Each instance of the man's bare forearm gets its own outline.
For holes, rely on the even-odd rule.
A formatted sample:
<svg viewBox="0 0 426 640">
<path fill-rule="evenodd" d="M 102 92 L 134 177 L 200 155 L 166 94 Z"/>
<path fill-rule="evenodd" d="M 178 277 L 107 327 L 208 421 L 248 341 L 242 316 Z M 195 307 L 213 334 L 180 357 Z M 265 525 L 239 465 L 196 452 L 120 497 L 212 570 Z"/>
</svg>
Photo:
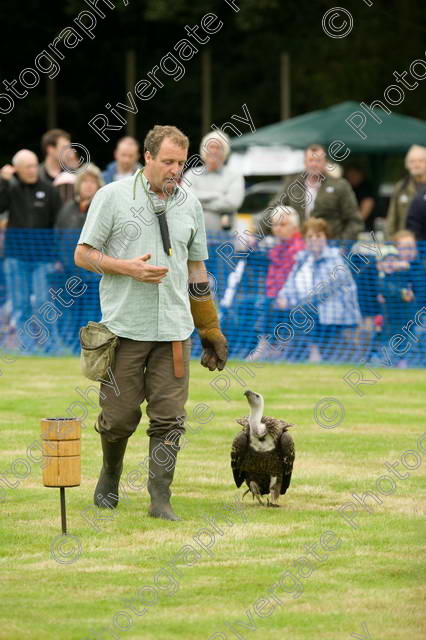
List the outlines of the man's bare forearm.
<svg viewBox="0 0 426 640">
<path fill-rule="evenodd" d="M 74 256 L 75 264 L 80 267 L 89 271 L 101 274 L 124 275 L 129 275 L 128 269 L 129 267 L 127 260 L 120 260 L 104 254 L 100 251 L 88 245 L 82 244 L 77 246 Z"/>
<path fill-rule="evenodd" d="M 187 261 L 188 267 L 188 271 L 189 281 L 193 283 L 197 283 L 204 282 L 208 281 L 208 273 L 207 273 L 204 261 Z"/>
</svg>

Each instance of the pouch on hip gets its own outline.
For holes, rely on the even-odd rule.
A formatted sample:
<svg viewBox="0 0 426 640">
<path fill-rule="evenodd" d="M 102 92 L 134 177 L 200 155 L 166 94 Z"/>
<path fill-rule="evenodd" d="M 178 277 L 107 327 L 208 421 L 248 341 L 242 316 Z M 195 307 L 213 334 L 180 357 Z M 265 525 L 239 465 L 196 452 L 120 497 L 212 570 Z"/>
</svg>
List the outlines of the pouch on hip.
<svg viewBox="0 0 426 640">
<path fill-rule="evenodd" d="M 109 368 L 114 366 L 116 348 L 119 346 L 119 337 L 110 331 L 104 324 L 90 321 L 87 326 L 80 328 L 80 343 L 81 347 L 80 364 L 83 375 L 92 380 L 98 381 L 101 378 L 105 378 Z"/>
</svg>

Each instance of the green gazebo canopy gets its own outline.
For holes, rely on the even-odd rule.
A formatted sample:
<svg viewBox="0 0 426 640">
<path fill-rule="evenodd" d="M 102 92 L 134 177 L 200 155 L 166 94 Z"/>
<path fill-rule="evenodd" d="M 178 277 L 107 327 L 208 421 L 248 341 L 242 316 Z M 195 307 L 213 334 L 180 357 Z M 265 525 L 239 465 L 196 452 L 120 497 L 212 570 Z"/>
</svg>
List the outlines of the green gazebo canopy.
<svg viewBox="0 0 426 640">
<path fill-rule="evenodd" d="M 262 146 L 287 145 L 302 149 L 313 143 L 321 144 L 326 147 L 336 139 L 345 143 L 352 153 L 383 154 L 404 152 L 413 144 L 426 145 L 426 122 L 418 119 L 393 113 L 387 114 L 379 107 L 374 108 L 374 114 L 382 120 L 381 125 L 356 102 L 349 101 L 321 110 L 315 111 L 264 127 L 252 133 L 232 138 L 231 143 L 233 151 L 241 151 L 252 145 Z M 362 138 L 345 120 L 351 116 L 354 126 L 360 128 L 366 138 Z M 352 116 L 355 112 L 361 112 L 367 118 L 364 124 L 362 116 Z M 385 104 L 391 112 L 393 107 Z"/>
</svg>

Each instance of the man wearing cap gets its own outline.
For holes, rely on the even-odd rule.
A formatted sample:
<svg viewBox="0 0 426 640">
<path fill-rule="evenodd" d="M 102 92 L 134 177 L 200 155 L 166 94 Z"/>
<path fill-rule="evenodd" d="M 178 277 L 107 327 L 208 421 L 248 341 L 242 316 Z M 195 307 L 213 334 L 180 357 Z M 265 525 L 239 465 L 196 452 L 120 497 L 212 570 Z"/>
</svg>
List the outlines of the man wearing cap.
<svg viewBox="0 0 426 640">
<path fill-rule="evenodd" d="M 149 469 L 148 490 L 151 496 L 150 515 L 170 520 L 179 520 L 170 504 L 170 487 L 173 480 L 179 437 L 184 432 L 185 404 L 188 395 L 189 365 L 192 332 L 195 325 L 199 331 L 203 349 L 201 364 L 211 371 L 224 369 L 227 356 L 227 342 L 219 328 L 217 313 L 210 294 L 207 274 L 204 263 L 208 256 L 203 211 L 197 198 L 176 186 L 187 158 L 189 140 L 178 128 L 170 126 L 154 126 L 145 139 L 145 167 L 135 175 L 107 185 L 99 190 L 92 201 L 75 253 L 76 266 L 103 273 L 100 285 L 102 323 L 119 338 L 112 372 L 116 385 L 100 383 L 100 412 L 95 429 L 100 433 L 103 452 L 103 465 L 94 496 L 96 506 L 116 507 L 118 499 L 118 488 L 127 441 L 137 428 L 142 414 L 139 406 L 146 398 L 147 404 L 149 447 Z"/>
</svg>

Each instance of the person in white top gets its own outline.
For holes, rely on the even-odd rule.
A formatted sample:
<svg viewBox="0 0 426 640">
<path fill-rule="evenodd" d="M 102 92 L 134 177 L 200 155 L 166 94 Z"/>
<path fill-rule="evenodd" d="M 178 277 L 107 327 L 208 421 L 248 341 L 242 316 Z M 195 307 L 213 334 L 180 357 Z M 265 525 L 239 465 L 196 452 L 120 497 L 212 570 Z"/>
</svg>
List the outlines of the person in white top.
<svg viewBox="0 0 426 640">
<path fill-rule="evenodd" d="M 200 201 L 204 209 L 206 231 L 216 231 L 233 229 L 235 225 L 235 214 L 242 203 L 244 196 L 244 179 L 242 175 L 228 168 L 226 164 L 230 151 L 230 144 L 229 137 L 224 133 L 215 131 L 208 134 L 202 139 L 200 147 L 200 155 L 205 167 L 197 167 L 189 169 L 184 175 L 182 187 L 191 191 Z"/>
</svg>

